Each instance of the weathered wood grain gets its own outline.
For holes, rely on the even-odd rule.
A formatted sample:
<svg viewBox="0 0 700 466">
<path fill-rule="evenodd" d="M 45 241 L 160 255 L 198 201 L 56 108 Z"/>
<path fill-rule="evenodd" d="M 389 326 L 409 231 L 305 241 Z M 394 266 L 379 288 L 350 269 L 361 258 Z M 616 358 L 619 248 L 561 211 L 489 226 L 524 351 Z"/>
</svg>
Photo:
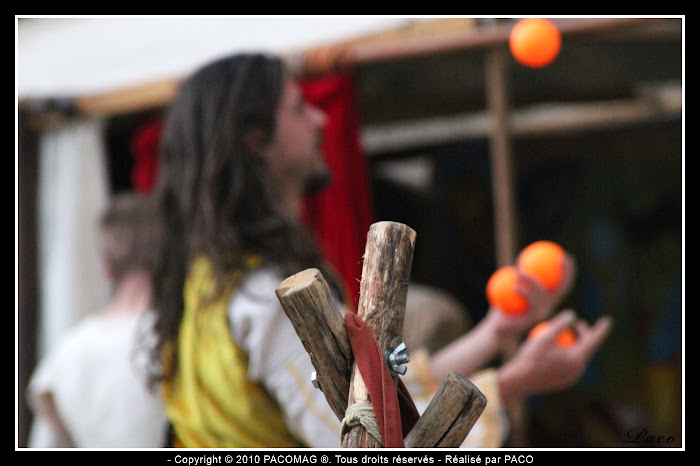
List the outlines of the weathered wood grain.
<svg viewBox="0 0 700 466">
<path fill-rule="evenodd" d="M 339 420 L 343 419 L 347 407 L 351 370 L 353 359 L 352 349 L 349 341 L 342 314 L 336 303 L 326 280 L 318 269 L 311 268 L 290 276 L 281 283 L 276 290 L 277 296 L 285 312 L 292 323 L 316 370 L 318 383 L 325 396 L 327 401 Z"/>
<path fill-rule="evenodd" d="M 409 448 L 456 448 L 460 446 L 485 408 L 487 402 L 486 398 L 480 390 L 467 379 L 456 372 L 451 372 L 445 379 L 423 414 L 404 440 L 405 446 Z"/>
<path fill-rule="evenodd" d="M 367 237 L 363 265 L 358 313 L 374 336 L 382 349 L 393 349 L 401 343 L 408 284 L 411 270 L 416 237 L 416 232 L 406 225 L 395 222 L 377 222 L 370 227 Z M 382 445 L 361 426 L 354 426 L 341 438 L 341 446 L 345 448 L 376 448 Z M 369 401 L 367 390 L 355 364 L 351 378 L 348 406 L 361 401 Z"/>
</svg>

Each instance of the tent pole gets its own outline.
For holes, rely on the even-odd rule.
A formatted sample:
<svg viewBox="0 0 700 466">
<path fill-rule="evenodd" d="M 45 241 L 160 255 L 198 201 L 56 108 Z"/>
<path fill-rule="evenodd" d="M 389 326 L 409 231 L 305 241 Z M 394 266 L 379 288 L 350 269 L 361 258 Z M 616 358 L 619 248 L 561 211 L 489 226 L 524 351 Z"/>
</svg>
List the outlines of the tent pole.
<svg viewBox="0 0 700 466">
<path fill-rule="evenodd" d="M 487 109 L 493 121 L 490 137 L 490 151 L 494 223 L 495 255 L 497 268 L 514 263 L 517 244 L 516 198 L 515 191 L 516 184 L 511 145 L 511 137 L 508 118 L 509 94 L 509 86 L 507 72 L 507 49 L 501 46 L 496 46 L 486 52 L 485 80 Z M 510 442 L 512 447 L 523 447 L 527 445 L 525 405 L 521 403 L 510 408 L 509 412 L 512 428 Z M 517 346 L 505 348 L 503 355 L 508 360 L 515 353 Z"/>
<path fill-rule="evenodd" d="M 517 231 L 515 210 L 515 190 L 516 184 L 511 145 L 511 137 L 508 116 L 508 97 L 507 66 L 505 50 L 501 47 L 497 47 L 487 53 L 486 58 L 485 78 L 488 110 L 493 121 L 490 137 L 490 144 L 492 175 L 492 183 L 496 264 L 499 267 L 513 263 L 515 256 L 515 249 L 517 242 Z"/>
</svg>

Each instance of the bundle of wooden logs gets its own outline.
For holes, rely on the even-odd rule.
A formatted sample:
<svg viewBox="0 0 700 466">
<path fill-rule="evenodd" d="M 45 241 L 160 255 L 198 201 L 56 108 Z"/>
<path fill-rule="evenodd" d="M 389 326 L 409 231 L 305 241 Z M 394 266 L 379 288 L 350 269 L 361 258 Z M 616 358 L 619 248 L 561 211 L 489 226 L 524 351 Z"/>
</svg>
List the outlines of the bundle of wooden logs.
<svg viewBox="0 0 700 466">
<path fill-rule="evenodd" d="M 343 316 L 322 273 L 316 268 L 305 270 L 287 278 L 277 288 L 276 294 L 285 312 L 292 323 L 316 370 L 316 381 L 333 411 L 342 422 L 349 407 L 361 402 L 372 402 L 356 363 Z M 367 236 L 357 313 L 372 333 L 380 347 L 390 353 L 402 344 L 402 333 L 408 286 L 417 233 L 408 226 L 394 222 L 378 222 L 371 226 Z M 451 373 L 443 381 L 428 406 L 403 440 L 406 448 L 455 448 L 460 446 L 486 406 L 486 398 L 469 380 L 457 373 Z M 362 425 L 356 425 L 346 430 L 340 439 L 341 448 L 378 448 L 384 446 Z M 396 385 L 399 375 L 394 369 L 391 373 Z"/>
</svg>

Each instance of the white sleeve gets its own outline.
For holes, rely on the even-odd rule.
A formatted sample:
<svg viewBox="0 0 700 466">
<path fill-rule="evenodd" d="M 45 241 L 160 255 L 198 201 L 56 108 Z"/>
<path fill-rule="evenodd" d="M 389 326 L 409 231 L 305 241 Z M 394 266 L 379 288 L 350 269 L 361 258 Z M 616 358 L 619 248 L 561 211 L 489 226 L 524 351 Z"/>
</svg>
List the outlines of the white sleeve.
<svg viewBox="0 0 700 466">
<path fill-rule="evenodd" d="M 75 446 L 65 437 L 66 436 L 61 434 L 47 418 L 41 414 L 35 417 L 34 417 L 29 435 L 28 448 L 70 448 Z"/>
<path fill-rule="evenodd" d="M 27 445 L 31 448 L 66 448 L 74 446 L 72 442 L 51 418 L 51 414 L 45 410 L 41 399 L 45 396 L 54 394 L 54 380 L 56 379 L 54 357 L 50 355 L 41 361 L 34 371 L 27 388 L 27 400 L 33 414 L 33 418 Z"/>
<path fill-rule="evenodd" d="M 264 385 L 280 404 L 290 431 L 312 448 L 338 448 L 340 444 L 340 422 L 331 409 L 321 391 L 313 387 L 309 377 L 314 369 L 309 356 L 290 321 L 278 301 L 275 290 L 283 278 L 269 270 L 258 270 L 249 274 L 234 293 L 229 306 L 229 320 L 233 337 L 241 349 L 249 354 L 249 378 Z"/>
</svg>

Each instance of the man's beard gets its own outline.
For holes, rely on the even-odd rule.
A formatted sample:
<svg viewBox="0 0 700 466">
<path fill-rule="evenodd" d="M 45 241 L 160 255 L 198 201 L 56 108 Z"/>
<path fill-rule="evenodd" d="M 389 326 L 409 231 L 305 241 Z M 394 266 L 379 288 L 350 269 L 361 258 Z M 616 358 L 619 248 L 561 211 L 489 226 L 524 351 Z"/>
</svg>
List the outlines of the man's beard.
<svg viewBox="0 0 700 466">
<path fill-rule="evenodd" d="M 308 176 L 305 183 L 305 195 L 309 196 L 314 195 L 322 191 L 328 187 L 331 183 L 333 178 L 330 170 L 325 166 L 324 169 L 315 171 Z"/>
<path fill-rule="evenodd" d="M 327 188 L 331 183 L 333 178 L 329 167 L 326 160 L 326 155 L 323 150 L 324 140 L 324 134 L 321 130 L 316 133 L 316 144 L 318 160 L 320 161 L 317 167 L 315 167 L 307 177 L 305 184 L 305 196 L 311 196 L 317 194 Z"/>
</svg>

